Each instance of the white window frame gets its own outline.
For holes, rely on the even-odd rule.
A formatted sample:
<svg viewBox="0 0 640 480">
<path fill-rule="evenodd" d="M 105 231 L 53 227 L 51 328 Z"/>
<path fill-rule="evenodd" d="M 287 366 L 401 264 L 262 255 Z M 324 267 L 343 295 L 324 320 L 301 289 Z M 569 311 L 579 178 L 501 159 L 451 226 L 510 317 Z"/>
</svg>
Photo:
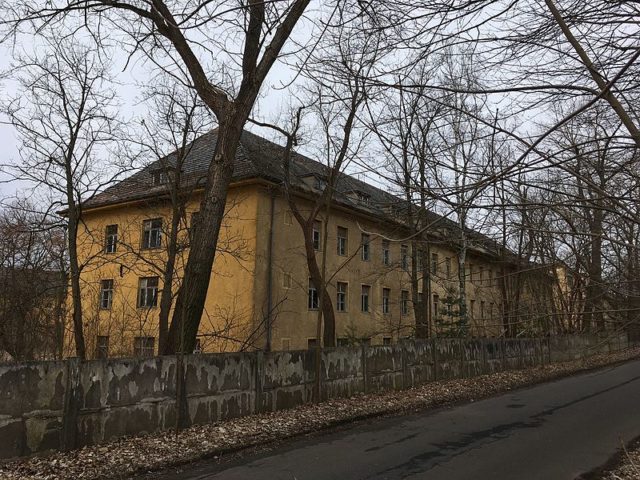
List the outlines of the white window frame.
<svg viewBox="0 0 640 480">
<path fill-rule="evenodd" d="M 162 244 L 162 226 L 163 222 L 161 217 L 150 219 L 143 220 L 142 249 L 146 250 L 151 249 L 161 248 Z"/>
<path fill-rule="evenodd" d="M 104 279 L 100 281 L 100 310 L 111 310 L 112 306 L 114 289 L 114 283 L 113 279 Z"/>
<path fill-rule="evenodd" d="M 139 279 L 138 294 L 138 308 L 152 308 L 157 307 L 158 294 L 159 288 L 159 276 L 153 276 L 151 277 L 142 277 Z M 150 281 L 152 285 L 149 285 Z"/>
</svg>

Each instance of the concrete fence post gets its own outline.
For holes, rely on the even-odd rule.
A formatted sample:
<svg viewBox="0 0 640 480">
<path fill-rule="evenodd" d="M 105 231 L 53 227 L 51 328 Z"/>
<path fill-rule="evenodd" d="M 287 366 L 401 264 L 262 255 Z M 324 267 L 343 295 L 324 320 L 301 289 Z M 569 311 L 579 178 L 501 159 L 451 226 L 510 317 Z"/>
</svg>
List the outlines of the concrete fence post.
<svg viewBox="0 0 640 480">
<path fill-rule="evenodd" d="M 487 358 L 487 348 L 488 343 L 486 338 L 482 338 L 484 339 L 481 339 L 481 343 L 482 351 L 481 349 L 482 367 L 482 373 L 485 374 L 489 373 L 488 363 Z"/>
<path fill-rule="evenodd" d="M 361 348 L 361 358 L 363 377 L 363 388 L 365 394 L 369 392 L 369 380 L 368 376 L 367 355 L 367 345 L 362 341 Z"/>
<path fill-rule="evenodd" d="M 66 373 L 66 379 L 62 417 L 61 449 L 64 451 L 75 449 L 77 445 L 78 427 L 78 419 L 81 406 L 80 378 L 81 374 L 82 362 L 77 358 L 71 358 L 65 361 Z"/>
<path fill-rule="evenodd" d="M 438 364 L 439 360 L 438 355 L 438 341 L 440 341 L 436 338 L 431 341 L 432 343 L 432 354 L 433 358 L 432 362 L 433 366 L 433 377 L 434 381 L 438 381 Z"/>
<path fill-rule="evenodd" d="M 254 382 L 255 384 L 255 394 L 254 413 L 260 413 L 264 411 L 263 392 L 265 371 L 264 362 L 264 353 L 261 351 L 255 351 L 255 378 Z"/>
<path fill-rule="evenodd" d="M 399 343 L 400 347 L 401 360 L 402 380 L 402 389 L 406 389 L 411 386 L 411 382 L 409 376 L 409 372 L 407 364 L 406 355 L 406 348 L 407 343 L 403 341 Z"/>
</svg>

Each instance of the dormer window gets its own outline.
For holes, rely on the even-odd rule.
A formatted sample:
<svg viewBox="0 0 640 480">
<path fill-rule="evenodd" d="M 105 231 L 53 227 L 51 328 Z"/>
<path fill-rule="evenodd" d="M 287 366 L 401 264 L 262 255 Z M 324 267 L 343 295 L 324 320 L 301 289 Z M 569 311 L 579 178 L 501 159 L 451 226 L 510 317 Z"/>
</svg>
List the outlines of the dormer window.
<svg viewBox="0 0 640 480">
<path fill-rule="evenodd" d="M 314 188 L 318 190 L 324 190 L 327 184 L 327 183 L 323 178 L 319 177 L 315 176 L 317 177 L 314 177 Z"/>
<path fill-rule="evenodd" d="M 362 192 L 357 192 L 357 196 L 358 202 L 364 205 L 369 205 L 370 203 L 370 196 Z"/>
<path fill-rule="evenodd" d="M 163 170 L 157 170 L 152 173 L 152 177 L 153 185 L 155 186 L 164 184 L 168 183 L 169 178 L 168 177 L 167 172 Z"/>
</svg>

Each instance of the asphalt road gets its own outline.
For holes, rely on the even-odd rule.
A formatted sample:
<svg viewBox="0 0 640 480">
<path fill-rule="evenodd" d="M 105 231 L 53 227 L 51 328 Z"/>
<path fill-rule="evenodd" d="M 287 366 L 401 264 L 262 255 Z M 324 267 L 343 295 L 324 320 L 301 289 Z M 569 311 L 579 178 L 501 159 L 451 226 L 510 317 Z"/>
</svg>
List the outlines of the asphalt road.
<svg viewBox="0 0 640 480">
<path fill-rule="evenodd" d="M 381 479 L 495 480 L 502 479 L 572 479 L 603 464 L 616 452 L 621 440 L 627 442 L 640 435 L 640 361 L 633 362 L 516 391 L 466 405 L 406 416 L 389 417 L 356 424 L 350 428 L 291 441 L 268 452 L 256 453 L 224 463 L 207 462 L 192 466 L 179 473 L 169 474 L 164 478 L 245 480 L 262 479 L 276 480 Z"/>
</svg>

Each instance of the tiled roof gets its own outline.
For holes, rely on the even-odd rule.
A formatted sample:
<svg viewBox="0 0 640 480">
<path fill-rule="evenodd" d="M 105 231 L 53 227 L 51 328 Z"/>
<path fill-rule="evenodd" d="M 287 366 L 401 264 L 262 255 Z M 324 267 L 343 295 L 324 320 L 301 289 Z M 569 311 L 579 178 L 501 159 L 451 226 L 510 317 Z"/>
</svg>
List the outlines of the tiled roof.
<svg viewBox="0 0 640 480">
<path fill-rule="evenodd" d="M 236 157 L 232 182 L 237 182 L 250 179 L 261 179 L 280 184 L 284 178 L 282 159 L 284 147 L 245 130 L 242 134 Z M 405 201 L 381 189 L 346 174 L 341 174 L 336 185 L 336 202 L 387 221 L 398 222 Z M 175 164 L 176 156 L 175 152 L 162 159 L 154 162 L 135 174 L 108 188 L 84 204 L 85 209 L 117 204 L 122 202 L 160 198 L 166 195 L 167 189 L 166 185 L 154 185 L 153 180 L 154 172 Z M 207 172 L 217 141 L 217 128 L 195 139 L 188 147 L 182 170 L 182 188 L 186 190 L 204 186 Z M 303 180 L 311 176 L 325 178 L 329 167 L 296 152 L 292 157 L 290 169 L 292 186 L 313 193 L 313 186 Z M 458 226 L 454 222 L 433 212 L 428 212 L 428 223 L 443 236 L 453 242 L 457 236 Z M 475 246 L 492 253 L 497 253 L 497 245 L 489 238 L 469 229 L 468 234 Z M 366 203 L 361 200 L 366 197 Z"/>
</svg>

